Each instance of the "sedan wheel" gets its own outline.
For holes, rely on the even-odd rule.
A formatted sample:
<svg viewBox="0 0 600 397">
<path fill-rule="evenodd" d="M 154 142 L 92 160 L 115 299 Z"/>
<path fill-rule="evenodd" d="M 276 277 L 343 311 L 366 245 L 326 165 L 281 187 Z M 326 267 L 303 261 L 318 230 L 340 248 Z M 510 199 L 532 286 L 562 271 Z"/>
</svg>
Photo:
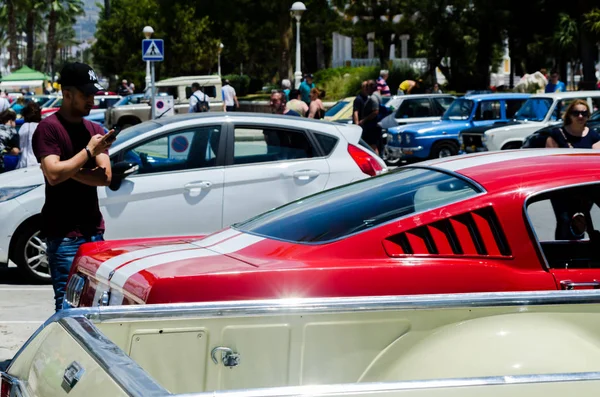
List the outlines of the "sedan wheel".
<svg viewBox="0 0 600 397">
<path fill-rule="evenodd" d="M 15 262 L 21 271 L 29 280 L 46 283 L 50 282 L 50 272 L 47 254 L 47 246 L 43 239 L 40 238 L 40 225 L 36 222 L 30 222 L 23 227 L 19 232 L 16 242 L 12 260 Z"/>
<path fill-rule="evenodd" d="M 35 274 L 41 278 L 49 279 L 50 277 L 48 258 L 46 252 L 47 247 L 45 242 L 39 237 L 40 232 L 36 232 L 28 241 L 25 247 L 24 256 L 30 270 Z"/>
<path fill-rule="evenodd" d="M 449 157 L 453 155 L 451 150 L 448 148 L 442 148 L 439 152 L 438 157 L 440 158 Z"/>
</svg>

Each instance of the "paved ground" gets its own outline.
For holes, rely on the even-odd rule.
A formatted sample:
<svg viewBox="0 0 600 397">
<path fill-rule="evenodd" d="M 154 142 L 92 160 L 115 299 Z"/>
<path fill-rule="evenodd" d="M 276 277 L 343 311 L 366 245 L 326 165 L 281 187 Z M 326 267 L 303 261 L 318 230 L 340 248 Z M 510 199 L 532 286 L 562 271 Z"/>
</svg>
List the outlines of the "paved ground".
<svg viewBox="0 0 600 397">
<path fill-rule="evenodd" d="M 12 267 L 7 269 L 0 269 L 0 370 L 4 367 L 33 332 L 54 312 L 53 293 L 50 285 L 36 285 L 24 284 L 17 269 Z"/>
</svg>

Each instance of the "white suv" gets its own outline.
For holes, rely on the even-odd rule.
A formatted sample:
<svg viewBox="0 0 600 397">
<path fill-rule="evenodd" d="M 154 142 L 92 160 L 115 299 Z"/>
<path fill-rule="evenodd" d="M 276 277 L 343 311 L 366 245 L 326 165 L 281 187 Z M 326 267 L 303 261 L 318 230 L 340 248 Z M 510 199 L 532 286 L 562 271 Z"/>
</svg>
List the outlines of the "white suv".
<svg viewBox="0 0 600 397">
<path fill-rule="evenodd" d="M 382 160 L 360 144 L 361 127 L 296 117 L 235 112 L 181 115 L 147 122 L 122 130 L 110 152 L 113 169 L 113 182 L 110 187 L 98 188 L 99 201 L 105 221 L 107 240 L 139 237 L 178 236 L 207 234 L 302 197 L 384 172 L 386 168 Z M 40 214 L 44 201 L 44 177 L 37 166 L 0 174 L 0 264 L 7 264 L 10 258 L 31 278 L 46 281 L 49 277 L 44 242 L 40 235 Z"/>
<path fill-rule="evenodd" d="M 560 123 L 564 111 L 571 102 L 577 99 L 585 99 L 592 110 L 592 112 L 600 108 L 600 91 L 576 91 L 574 92 L 566 92 L 542 94 L 533 95 L 524 103 L 515 116 L 517 123 L 503 126 L 487 130 L 482 137 L 482 142 L 486 149 L 490 151 L 520 148 L 526 137 L 539 130 L 551 125 Z"/>
</svg>

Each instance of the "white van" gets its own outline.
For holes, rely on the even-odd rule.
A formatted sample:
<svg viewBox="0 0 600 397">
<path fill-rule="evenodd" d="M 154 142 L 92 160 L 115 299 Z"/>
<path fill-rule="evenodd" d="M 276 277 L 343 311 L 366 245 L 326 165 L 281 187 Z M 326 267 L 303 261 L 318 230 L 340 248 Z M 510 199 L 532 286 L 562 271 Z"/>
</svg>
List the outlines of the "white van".
<svg viewBox="0 0 600 397">
<path fill-rule="evenodd" d="M 170 95 L 174 97 L 175 108 L 174 110 L 176 114 L 183 114 L 188 113 L 189 105 L 189 99 L 192 94 L 191 87 L 193 83 L 198 83 L 202 91 L 210 97 L 210 111 L 223 111 L 223 105 L 221 77 L 217 75 L 210 75 L 208 76 L 185 76 L 166 79 L 160 81 L 156 83 L 157 95 Z M 127 105 L 110 108 L 106 113 L 105 126 L 110 129 L 113 125 L 118 125 L 123 128 L 140 123 L 151 119 L 151 109 L 149 101 L 145 101 L 137 105 Z"/>
</svg>

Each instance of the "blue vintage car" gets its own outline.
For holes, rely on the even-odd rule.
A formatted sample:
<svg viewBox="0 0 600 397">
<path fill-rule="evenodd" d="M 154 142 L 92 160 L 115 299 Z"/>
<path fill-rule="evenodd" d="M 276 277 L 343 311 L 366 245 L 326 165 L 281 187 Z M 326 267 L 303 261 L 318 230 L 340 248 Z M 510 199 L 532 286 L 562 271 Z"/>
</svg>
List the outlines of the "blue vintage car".
<svg viewBox="0 0 600 397">
<path fill-rule="evenodd" d="M 407 160 L 421 160 L 432 158 L 445 157 L 458 154 L 460 146 L 458 140 L 459 133 L 464 129 L 474 127 L 506 122 L 512 119 L 521 106 L 531 94 L 509 93 L 499 93 L 497 94 L 487 94 L 467 95 L 455 100 L 439 121 L 400 126 L 389 129 L 386 148 L 391 152 Z"/>
</svg>

